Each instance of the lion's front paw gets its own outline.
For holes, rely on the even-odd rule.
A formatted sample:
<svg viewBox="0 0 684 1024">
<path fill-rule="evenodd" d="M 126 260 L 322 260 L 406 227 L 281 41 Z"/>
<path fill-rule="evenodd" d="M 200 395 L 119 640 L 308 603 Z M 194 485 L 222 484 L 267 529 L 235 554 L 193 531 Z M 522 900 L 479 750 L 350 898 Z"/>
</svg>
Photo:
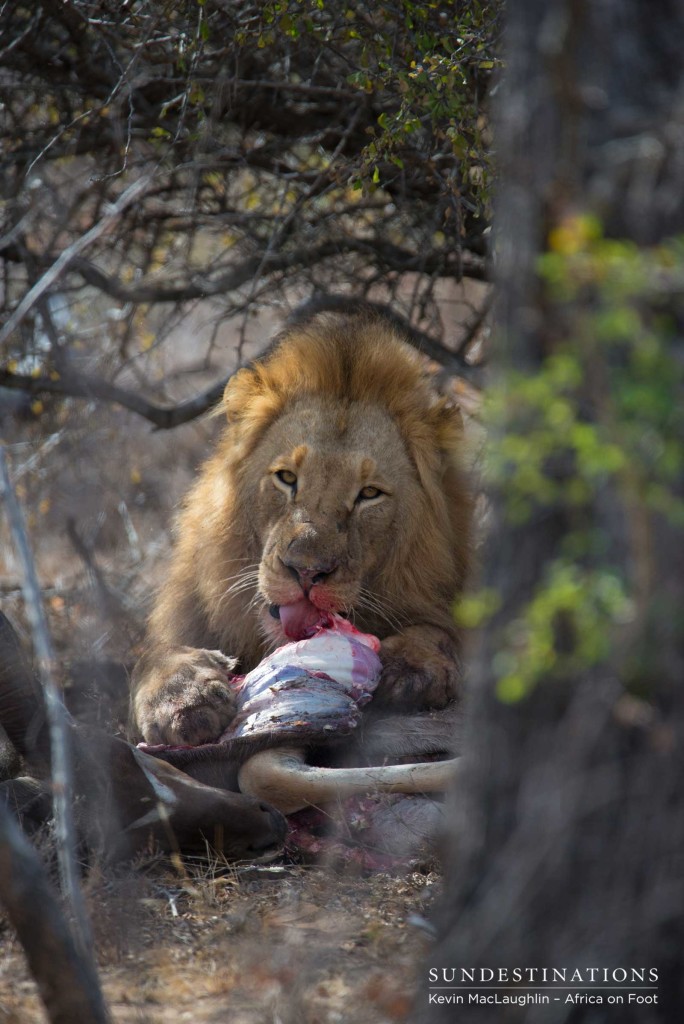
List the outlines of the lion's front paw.
<svg viewBox="0 0 684 1024">
<path fill-rule="evenodd" d="M 456 644 L 447 634 L 434 628 L 424 631 L 419 627 L 411 627 L 403 633 L 382 641 L 380 655 L 383 668 L 378 686 L 375 693 L 374 703 L 398 704 L 429 708 L 440 708 L 445 706 L 458 695 L 461 676 Z"/>
<path fill-rule="evenodd" d="M 224 656 L 221 652 L 189 648 L 179 648 L 170 653 L 150 667 L 138 688 L 133 704 L 136 722 L 145 742 L 152 744 L 183 745 L 197 745 L 216 740 L 233 719 L 236 712 L 236 695 L 230 679 L 236 660 Z"/>
</svg>

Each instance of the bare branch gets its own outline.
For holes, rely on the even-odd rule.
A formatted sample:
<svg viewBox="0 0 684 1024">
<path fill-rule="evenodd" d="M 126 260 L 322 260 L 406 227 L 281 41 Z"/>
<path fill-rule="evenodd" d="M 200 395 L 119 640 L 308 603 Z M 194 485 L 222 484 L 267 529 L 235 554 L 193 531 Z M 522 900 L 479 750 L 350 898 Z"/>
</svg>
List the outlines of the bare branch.
<svg viewBox="0 0 684 1024">
<path fill-rule="evenodd" d="M 328 4 L 320 11 L 265 11 L 257 4 L 176 5 L 172 19 L 165 8 L 76 2 L 56 7 L 48 0 L 35 0 L 34 5 L 0 4 L 0 35 L 15 41 L 5 52 L 6 119 L 0 137 L 10 196 L 1 246 L 6 312 L 0 343 L 9 338 L 11 360 L 45 352 L 51 333 L 27 316 L 41 297 L 59 296 L 70 331 L 54 318 L 65 361 L 106 308 L 107 329 L 88 350 L 113 381 L 139 338 L 155 334 L 155 348 L 163 346 L 192 303 L 225 296 L 220 319 L 238 329 L 240 317 L 323 289 L 379 299 L 389 295 L 431 334 L 420 346 L 441 363 L 464 374 L 464 364 L 433 345 L 432 338 L 442 340 L 444 325 L 438 314 L 440 281 L 489 280 L 488 240 L 491 147 L 486 95 L 498 43 L 501 2 L 493 0 L 475 15 L 469 11 L 447 23 L 438 8 L 426 9 L 419 25 L 405 16 L 404 0 L 388 0 L 380 20 L 357 5 Z M 193 409 L 162 409 L 130 393 L 112 392 L 106 382 L 71 378 L 67 387 L 42 380 L 27 388 L 120 401 L 163 428 L 193 417 Z M 60 360 L 46 353 L 45 365 L 62 373 Z M 350 29 L 350 17 L 365 29 L 363 38 Z M 109 298 L 124 307 L 111 316 Z M 416 54 L 431 54 L 416 67 Z"/>
<path fill-rule="evenodd" d="M 19 374 L 0 368 L 0 386 L 34 395 L 53 394 L 117 404 L 134 412 L 155 425 L 157 429 L 171 429 L 198 418 L 219 402 L 232 373 L 225 374 L 209 387 L 192 398 L 173 406 L 158 406 L 143 396 L 99 378 L 72 371 L 65 371 L 60 374 L 33 376 Z M 408 341 L 431 359 L 443 366 L 446 371 L 477 382 L 481 374 L 480 369 L 467 363 L 461 355 L 448 349 L 426 333 L 414 327 L 399 315 L 393 314 L 392 319 L 406 336 Z M 322 294 L 316 302 L 334 308 L 346 301 Z M 365 303 L 366 307 L 387 314 L 387 309 L 380 304 Z"/>
<path fill-rule="evenodd" d="M 174 406 L 158 406 L 141 396 L 103 380 L 73 371 L 65 375 L 35 377 L 15 374 L 6 370 L 0 370 L 0 386 L 23 391 L 29 394 L 56 394 L 64 396 L 94 400 L 121 405 L 153 423 L 159 429 L 169 429 L 191 421 L 200 416 L 219 401 L 231 374 L 226 375 L 210 387 L 193 398 Z"/>
<path fill-rule="evenodd" d="M 426 273 L 433 273 L 443 261 L 442 256 L 432 256 L 427 260 L 390 242 L 348 238 L 329 241 L 307 249 L 300 249 L 289 252 L 270 252 L 249 257 L 213 279 L 207 278 L 176 286 L 152 285 L 148 284 L 128 285 L 83 258 L 76 258 L 71 261 L 73 267 L 86 282 L 122 302 L 141 303 L 178 303 L 229 293 L 238 289 L 257 276 L 317 265 L 325 260 L 354 253 L 362 253 L 383 261 L 387 269 L 400 272 L 420 271 Z M 477 280 L 488 280 L 489 273 L 486 259 L 465 252 L 461 259 L 463 276 Z"/>
<path fill-rule="evenodd" d="M 128 206 L 141 196 L 150 181 L 148 176 L 136 181 L 124 191 L 104 217 L 63 251 L 51 266 L 27 293 L 17 306 L 0 332 L 0 345 L 7 339 L 37 302 L 44 295 L 66 270 L 74 259 L 108 229 Z"/>
<path fill-rule="evenodd" d="M 479 308 L 466 326 L 462 337 L 460 338 L 457 350 L 459 356 L 465 357 L 471 344 L 475 339 L 483 326 L 491 310 L 494 296 L 493 290 L 490 290 Z"/>
</svg>

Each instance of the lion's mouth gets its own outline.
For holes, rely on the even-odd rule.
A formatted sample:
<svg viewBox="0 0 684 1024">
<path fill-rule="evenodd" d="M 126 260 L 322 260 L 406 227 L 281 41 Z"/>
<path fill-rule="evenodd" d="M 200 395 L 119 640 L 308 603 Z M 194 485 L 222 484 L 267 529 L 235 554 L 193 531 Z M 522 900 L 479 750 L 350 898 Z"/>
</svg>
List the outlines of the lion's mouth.
<svg viewBox="0 0 684 1024">
<path fill-rule="evenodd" d="M 299 601 L 282 605 L 272 604 L 268 607 L 269 613 L 274 619 L 279 620 L 286 636 L 293 640 L 300 640 L 313 636 L 317 629 L 330 624 L 330 613 L 317 608 L 307 597 L 303 596 Z"/>
</svg>

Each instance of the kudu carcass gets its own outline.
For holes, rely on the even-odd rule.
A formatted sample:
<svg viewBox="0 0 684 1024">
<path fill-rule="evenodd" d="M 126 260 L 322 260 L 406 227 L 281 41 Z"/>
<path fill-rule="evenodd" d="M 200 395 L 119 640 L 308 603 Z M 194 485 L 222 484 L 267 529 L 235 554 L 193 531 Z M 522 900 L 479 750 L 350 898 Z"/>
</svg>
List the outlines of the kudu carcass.
<svg viewBox="0 0 684 1024">
<path fill-rule="evenodd" d="M 76 817 L 80 839 L 87 852 L 110 863 L 125 859 L 156 844 L 161 850 L 205 853 L 209 846 L 230 859 L 257 859 L 272 856 L 281 850 L 287 826 L 281 814 L 263 801 L 227 789 L 205 785 L 176 768 L 99 729 L 72 720 L 69 727 L 72 752 Z M 50 771 L 50 742 L 44 696 L 10 623 L 0 612 L 0 725 L 5 734 L 1 759 L 6 775 L 17 769 L 16 752 L 30 774 L 7 779 L 0 784 L 0 795 L 29 832 L 49 818 L 51 806 Z M 226 776 L 235 770 L 226 765 Z"/>
<path fill-rule="evenodd" d="M 336 846 L 334 840 L 310 842 L 306 832 L 317 832 L 324 826 L 344 837 L 347 848 L 363 853 L 351 859 L 371 867 L 414 862 L 433 852 L 443 813 L 438 797 L 453 782 L 457 769 L 456 749 L 462 714 L 456 705 L 443 711 L 402 713 L 373 708 L 372 695 L 380 675 L 379 642 L 374 636 L 361 633 L 340 616 L 323 614 L 303 632 L 294 631 L 295 640 L 276 650 L 236 684 L 238 713 L 218 743 L 192 748 L 146 747 L 199 779 L 226 786 L 228 764 L 238 765 L 234 783 L 242 792 L 270 802 L 290 818 L 292 828 L 288 844 L 291 851 L 321 853 Z M 318 822 L 312 814 L 297 815 L 309 807 L 320 811 Z"/>
<path fill-rule="evenodd" d="M 292 650 L 303 644 L 289 644 L 247 676 L 239 689 L 238 715 L 220 742 L 189 748 L 137 748 L 94 727 L 74 721 L 70 725 L 78 822 L 84 845 L 111 862 L 133 855 L 154 841 L 162 850 L 201 854 L 210 846 L 230 858 L 264 859 L 281 849 L 286 827 L 282 814 L 293 815 L 290 848 L 298 853 L 318 853 L 330 848 L 307 834 L 320 832 L 322 822 L 295 813 L 311 806 L 323 811 L 323 822 L 346 835 L 345 846 L 364 852 L 358 860 L 368 867 L 416 862 L 432 849 L 441 823 L 441 803 L 432 797 L 446 789 L 455 774 L 456 760 L 433 760 L 453 755 L 460 719 L 457 710 L 406 714 L 373 711 L 371 698 L 380 665 L 373 649 L 352 638 L 354 670 L 338 647 L 334 652 L 334 679 L 321 670 L 335 632 L 328 630 L 302 643 L 308 645 L 303 666 Z M 0 725 L 33 774 L 2 782 L 0 790 L 29 831 L 50 815 L 49 742 L 42 691 L 33 676 L 9 622 L 0 615 Z M 348 834 L 349 816 L 354 818 L 355 841 Z M 350 807 L 349 797 L 363 802 Z"/>
</svg>

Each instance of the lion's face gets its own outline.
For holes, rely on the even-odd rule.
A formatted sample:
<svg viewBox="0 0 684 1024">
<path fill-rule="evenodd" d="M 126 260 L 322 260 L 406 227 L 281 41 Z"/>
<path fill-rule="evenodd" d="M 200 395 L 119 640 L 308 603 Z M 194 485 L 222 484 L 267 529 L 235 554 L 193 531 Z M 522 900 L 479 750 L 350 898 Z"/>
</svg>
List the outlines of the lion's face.
<svg viewBox="0 0 684 1024">
<path fill-rule="evenodd" d="M 413 497 L 418 488 L 417 477 L 394 422 L 382 410 L 352 402 L 345 407 L 314 397 L 299 401 L 268 430 L 251 457 L 253 503 L 252 512 L 261 545 L 258 590 L 265 606 L 264 623 L 275 638 L 283 639 L 274 606 L 288 606 L 306 597 L 318 610 L 354 613 L 357 620 L 371 624 L 392 613 L 381 605 L 374 582 L 400 536 L 402 515 L 411 518 Z"/>
</svg>

